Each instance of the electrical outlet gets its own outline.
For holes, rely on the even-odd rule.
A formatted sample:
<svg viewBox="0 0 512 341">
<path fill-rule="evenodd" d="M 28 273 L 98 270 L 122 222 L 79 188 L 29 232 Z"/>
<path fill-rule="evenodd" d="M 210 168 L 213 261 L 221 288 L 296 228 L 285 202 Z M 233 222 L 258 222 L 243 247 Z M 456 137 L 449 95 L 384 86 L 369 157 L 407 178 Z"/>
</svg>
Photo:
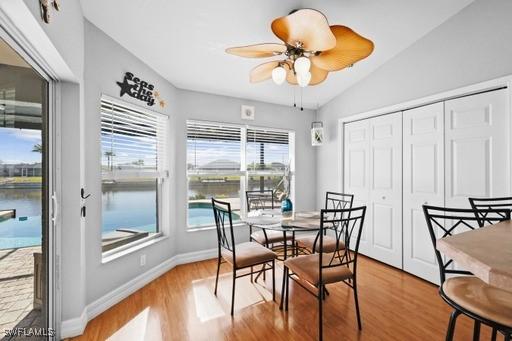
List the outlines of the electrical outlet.
<svg viewBox="0 0 512 341">
<path fill-rule="evenodd" d="M 142 256 L 141 254 L 140 261 L 140 266 L 142 267 L 146 265 L 146 256 L 144 253 Z"/>
</svg>

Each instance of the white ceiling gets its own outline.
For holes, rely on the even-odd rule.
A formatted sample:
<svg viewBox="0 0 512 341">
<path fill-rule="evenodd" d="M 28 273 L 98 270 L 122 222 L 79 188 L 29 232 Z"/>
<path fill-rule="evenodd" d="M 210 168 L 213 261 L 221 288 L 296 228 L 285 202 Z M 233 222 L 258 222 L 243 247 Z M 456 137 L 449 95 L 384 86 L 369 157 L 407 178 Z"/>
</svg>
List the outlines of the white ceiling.
<svg viewBox="0 0 512 341">
<path fill-rule="evenodd" d="M 321 106 L 367 75 L 472 2 L 473 0 L 326 0 L 321 1 L 309 0 L 189 0 L 185 1 L 167 0 L 81 0 L 85 17 L 179 88 L 289 105 L 293 103 L 293 88 L 285 84 L 278 86 L 269 81 L 258 84 L 249 84 L 249 73 L 251 68 L 264 61 L 256 59 L 247 59 L 226 54 L 224 50 L 228 47 L 267 42 L 280 42 L 270 30 L 270 23 L 274 18 L 288 14 L 291 10 L 299 8 L 314 8 L 323 12 L 331 24 L 340 24 L 348 26 L 375 43 L 375 49 L 372 55 L 349 69 L 330 74 L 327 80 L 322 84 L 304 89 L 304 106 L 311 108 Z"/>
</svg>

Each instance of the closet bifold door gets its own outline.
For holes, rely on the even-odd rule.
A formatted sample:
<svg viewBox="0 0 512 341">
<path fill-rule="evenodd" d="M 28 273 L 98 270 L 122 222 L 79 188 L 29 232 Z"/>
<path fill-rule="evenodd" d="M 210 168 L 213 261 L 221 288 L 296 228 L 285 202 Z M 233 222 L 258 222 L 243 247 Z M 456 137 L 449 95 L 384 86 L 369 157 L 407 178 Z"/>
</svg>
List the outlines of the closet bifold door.
<svg viewBox="0 0 512 341">
<path fill-rule="evenodd" d="M 370 244 L 369 256 L 398 268 L 402 269 L 402 112 L 370 118 L 369 128 L 370 132 L 369 139 L 370 150 L 369 154 L 370 158 L 369 168 L 370 174 L 369 208 L 367 216 Z"/>
<path fill-rule="evenodd" d="M 368 256 L 401 269 L 402 267 L 402 205 L 401 200 L 402 192 L 402 114 L 401 112 L 345 124 L 344 131 L 344 192 L 354 194 L 354 206 L 367 205 L 367 213 L 362 233 L 359 251 Z"/>
<path fill-rule="evenodd" d="M 439 269 L 436 263 L 435 255 L 422 208 L 423 204 L 439 206 L 444 206 L 444 106 L 442 102 L 408 110 L 403 112 L 403 270 L 434 283 L 439 284 Z"/>
<path fill-rule="evenodd" d="M 502 89 L 446 101 L 445 105 L 445 179 L 446 207 L 469 207 L 468 197 L 493 197 L 508 196 L 510 192 L 510 158 L 509 154 L 510 122 L 508 103 L 507 89 Z"/>
<path fill-rule="evenodd" d="M 344 124 L 344 181 L 344 192 L 354 195 L 353 207 L 357 207 L 366 205 L 369 210 L 369 179 L 370 175 L 369 164 L 369 148 L 370 150 L 369 140 L 370 128 L 369 119 Z M 366 218 L 361 235 L 359 252 L 366 255 L 369 255 L 371 243 L 368 228 L 369 224 Z"/>
</svg>

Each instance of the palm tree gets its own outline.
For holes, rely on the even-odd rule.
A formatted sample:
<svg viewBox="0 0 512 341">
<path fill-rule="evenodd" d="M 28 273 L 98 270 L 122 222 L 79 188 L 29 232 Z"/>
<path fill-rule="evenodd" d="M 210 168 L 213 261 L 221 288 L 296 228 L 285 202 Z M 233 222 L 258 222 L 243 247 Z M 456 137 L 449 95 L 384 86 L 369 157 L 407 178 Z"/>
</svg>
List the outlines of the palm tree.
<svg viewBox="0 0 512 341">
<path fill-rule="evenodd" d="M 116 154 L 112 151 L 107 151 L 103 154 L 107 157 L 107 166 L 109 171 L 112 171 L 113 169 L 113 158 L 115 155 Z"/>
<path fill-rule="evenodd" d="M 35 144 L 33 147 L 32 152 L 36 152 L 41 153 L 43 152 L 43 148 L 41 144 Z"/>
</svg>

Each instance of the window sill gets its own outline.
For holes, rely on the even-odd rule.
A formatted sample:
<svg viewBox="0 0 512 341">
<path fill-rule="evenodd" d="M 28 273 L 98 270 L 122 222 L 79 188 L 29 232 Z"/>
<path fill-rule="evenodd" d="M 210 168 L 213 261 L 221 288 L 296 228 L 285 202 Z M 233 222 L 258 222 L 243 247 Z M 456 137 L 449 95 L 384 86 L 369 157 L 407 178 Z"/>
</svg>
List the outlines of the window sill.
<svg viewBox="0 0 512 341">
<path fill-rule="evenodd" d="M 148 238 L 138 243 L 135 242 L 133 245 L 127 245 L 127 247 L 120 250 L 113 250 L 111 254 L 110 252 L 107 254 L 103 253 L 101 263 L 105 264 L 132 253 L 167 239 L 170 237 L 161 234 L 157 234 Z"/>
<path fill-rule="evenodd" d="M 217 226 L 213 225 L 206 225 L 208 226 L 193 227 L 189 227 L 187 228 L 187 232 L 199 232 L 204 231 L 215 230 Z M 247 227 L 247 224 L 241 222 L 239 223 L 234 223 L 233 226 L 234 228 Z"/>
</svg>

